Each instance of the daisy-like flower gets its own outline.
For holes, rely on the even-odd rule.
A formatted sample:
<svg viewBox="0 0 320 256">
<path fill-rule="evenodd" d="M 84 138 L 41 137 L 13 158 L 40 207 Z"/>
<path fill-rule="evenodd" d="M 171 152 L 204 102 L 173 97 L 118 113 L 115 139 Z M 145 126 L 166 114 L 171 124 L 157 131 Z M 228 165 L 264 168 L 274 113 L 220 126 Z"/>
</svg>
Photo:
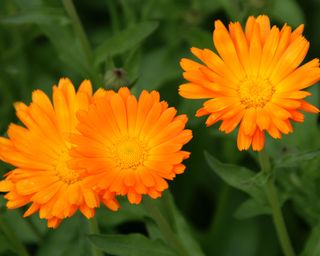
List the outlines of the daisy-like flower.
<svg viewBox="0 0 320 256">
<path fill-rule="evenodd" d="M 69 139 L 70 133 L 76 133 L 75 128 L 77 124 L 76 112 L 80 109 L 87 109 L 94 96 L 92 96 L 92 87 L 90 81 L 84 81 L 76 92 L 70 80 L 61 78 L 58 85 L 53 87 L 53 104 L 43 91 L 37 90 L 32 93 L 32 103 L 28 106 L 22 103 L 15 104 L 17 115 L 25 127 L 14 124 L 9 125 L 8 138 L 0 138 L 0 155 L 2 160 L 17 168 L 6 174 L 6 179 L 0 182 L 0 191 L 6 192 L 7 207 L 11 209 L 21 207 L 30 203 L 31 205 L 25 213 L 25 217 L 39 211 L 40 218 L 47 219 L 49 227 L 57 227 L 62 220 L 73 215 L 79 209 L 88 219 L 94 216 L 94 208 L 99 205 L 99 198 L 92 186 L 87 180 L 85 170 L 71 170 L 67 164 L 70 159 L 69 152 L 71 145 Z M 108 199 L 104 201 L 111 209 L 116 210 L 119 206 L 110 192 Z M 100 89 L 95 95 L 103 94 Z"/>
<path fill-rule="evenodd" d="M 219 20 L 215 22 L 215 29 L 213 33 L 213 41 L 218 54 L 208 49 L 191 48 L 192 53 L 203 62 L 203 65 L 188 59 L 181 59 L 181 65 L 184 70 L 184 78 L 190 82 L 180 86 L 179 91 L 180 95 L 186 98 L 195 99 L 209 98 L 197 112 L 197 116 L 209 115 L 206 123 L 208 127 L 221 120 L 220 130 L 226 133 L 230 133 L 239 125 L 237 143 L 239 150 L 248 150 L 252 144 L 253 150 L 260 151 L 264 146 L 264 132 L 267 131 L 271 137 L 278 139 L 283 134 L 287 134 L 293 131 L 291 121 L 304 122 L 304 116 L 300 111 L 319 113 L 318 109 L 304 100 L 310 93 L 303 90 L 320 80 L 319 60 L 315 59 L 299 67 L 306 55 L 309 47 L 309 42 L 302 36 L 303 24 L 293 31 L 287 24 L 280 29 L 275 26 L 270 27 L 270 22 L 268 16 L 262 15 L 256 18 L 249 16 L 244 31 L 239 22 L 229 23 L 229 30 Z"/>
<path fill-rule="evenodd" d="M 153 198 L 161 197 L 161 192 L 168 188 L 167 180 L 172 180 L 176 175 L 184 172 L 185 168 L 181 161 L 189 157 L 189 153 L 181 150 L 182 146 L 192 138 L 191 130 L 184 130 L 188 118 L 184 115 L 176 116 L 176 110 L 172 107 L 168 108 L 166 101 L 160 101 L 159 93 L 155 91 L 149 92 L 143 91 L 138 100 L 130 92 L 128 88 L 120 88 L 118 92 L 107 91 L 104 97 L 97 99 L 88 111 L 82 111 L 78 112 L 79 123 L 77 127 L 80 134 L 72 136 L 71 141 L 77 146 L 70 152 L 74 159 L 71 164 L 75 168 L 86 168 L 101 195 L 102 199 L 108 199 L 111 193 L 118 195 L 127 195 L 129 202 L 135 204 L 139 204 L 144 193 Z"/>
</svg>

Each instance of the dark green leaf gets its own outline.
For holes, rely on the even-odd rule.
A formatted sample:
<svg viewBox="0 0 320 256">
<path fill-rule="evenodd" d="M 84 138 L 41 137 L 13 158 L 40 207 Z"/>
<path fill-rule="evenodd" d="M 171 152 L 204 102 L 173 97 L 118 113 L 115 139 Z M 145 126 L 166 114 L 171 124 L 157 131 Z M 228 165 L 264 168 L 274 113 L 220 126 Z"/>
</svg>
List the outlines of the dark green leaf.
<svg viewBox="0 0 320 256">
<path fill-rule="evenodd" d="M 285 156 L 281 158 L 275 162 L 275 167 L 279 168 L 280 167 L 292 167 L 296 166 L 305 161 L 309 161 L 320 156 L 320 150 L 316 150 L 314 151 L 302 152 Z"/>
<path fill-rule="evenodd" d="M 160 205 L 158 208 L 162 213 L 164 217 L 170 225 L 172 230 L 177 236 L 180 241 L 183 245 L 186 250 L 191 254 L 189 255 L 195 255 L 200 256 L 204 255 L 198 243 L 194 238 L 190 228 L 188 224 L 182 215 L 174 204 L 174 200 L 172 196 L 169 191 L 165 191 L 161 200 L 153 201 L 153 203 L 159 203 Z"/>
<path fill-rule="evenodd" d="M 69 219 L 63 221 L 61 225 L 58 229 L 50 230 L 47 237 L 45 237 L 45 243 L 42 243 L 38 251 L 37 256 L 66 256 L 64 255 L 73 256 L 90 256 L 90 243 L 87 238 L 88 230 L 87 226 L 87 221 L 81 215 L 76 215 Z"/>
<path fill-rule="evenodd" d="M 43 7 L 41 8 L 37 8 L 30 10 L 29 10 L 18 15 L 5 17 L 0 19 L 0 23 L 5 24 L 19 25 L 28 24 L 48 24 L 63 25 L 68 24 L 69 20 L 63 13 L 61 9 L 55 8 L 51 8 Z"/>
<path fill-rule="evenodd" d="M 90 235 L 89 238 L 92 243 L 99 248 L 105 252 L 116 255 L 121 256 L 139 256 L 143 255 L 162 256 L 172 256 L 177 255 L 172 251 L 159 240 L 151 240 L 144 236 L 140 234 L 130 234 L 128 235 Z"/>
<path fill-rule="evenodd" d="M 95 62 L 97 65 L 105 61 L 107 57 L 122 53 L 132 48 L 143 41 L 147 37 L 158 27 L 158 22 L 143 22 L 138 24 L 133 25 L 111 37 L 106 40 L 96 49 L 95 54 Z"/>
<path fill-rule="evenodd" d="M 318 225 L 313 228 L 311 234 L 308 239 L 304 249 L 301 255 L 302 256 L 316 256 L 320 255 L 320 226 Z"/>
<path fill-rule="evenodd" d="M 178 235 L 180 238 L 185 247 L 191 255 L 203 256 L 205 255 L 197 242 L 192 234 L 189 224 L 187 223 L 185 219 L 179 211 L 178 209 L 175 209 L 175 216 L 177 229 Z"/>
<path fill-rule="evenodd" d="M 270 207 L 266 204 L 260 204 L 262 203 L 254 199 L 249 199 L 247 200 L 241 204 L 235 213 L 234 216 L 239 219 L 245 219 L 261 215 L 265 214 L 269 214 L 272 212 L 271 211 Z"/>
<path fill-rule="evenodd" d="M 265 201 L 265 197 L 263 191 L 264 177 L 261 182 L 260 174 L 256 175 L 256 173 L 244 167 L 230 164 L 226 164 L 219 161 L 211 155 L 205 151 L 205 156 L 207 161 L 209 165 L 215 173 L 229 185 L 245 192 L 249 194 L 254 198 Z"/>
</svg>

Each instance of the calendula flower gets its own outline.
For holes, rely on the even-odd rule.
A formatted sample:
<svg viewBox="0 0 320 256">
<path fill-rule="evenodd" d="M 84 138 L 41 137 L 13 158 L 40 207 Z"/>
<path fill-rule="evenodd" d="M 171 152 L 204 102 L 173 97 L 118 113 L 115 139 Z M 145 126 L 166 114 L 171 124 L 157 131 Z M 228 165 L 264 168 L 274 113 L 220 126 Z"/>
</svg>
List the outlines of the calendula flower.
<svg viewBox="0 0 320 256">
<path fill-rule="evenodd" d="M 159 197 L 162 191 L 168 188 L 167 180 L 172 180 L 176 175 L 184 172 L 185 166 L 180 162 L 189 157 L 189 153 L 181 150 L 182 146 L 188 142 L 192 136 L 191 130 L 184 130 L 188 118 L 184 115 L 176 116 L 176 110 L 172 107 L 168 108 L 166 101 L 160 101 L 159 93 L 155 91 L 149 92 L 143 91 L 138 100 L 130 92 L 128 88 L 120 88 L 118 92 L 108 91 L 104 97 L 97 99 L 88 111 L 82 111 L 78 112 L 79 123 L 77 127 L 80 134 L 72 136 L 72 142 L 76 145 L 71 154 L 74 159 L 72 163 L 73 168 L 86 168 L 91 176 L 92 183 L 96 184 L 97 188 L 103 198 L 108 198 L 110 193 L 118 195 L 127 195 L 129 202 L 139 204 L 144 193 L 153 198 Z"/>
<path fill-rule="evenodd" d="M 32 103 L 28 106 L 22 103 L 15 104 L 16 112 L 18 117 L 25 127 L 14 124 L 9 125 L 8 138 L 0 138 L 0 154 L 2 160 L 17 168 L 6 174 L 6 179 L 0 182 L 0 191 L 8 193 L 4 196 L 8 200 L 7 207 L 11 209 L 21 207 L 30 203 L 31 205 L 25 213 L 25 217 L 39 211 L 40 218 L 47 219 L 49 227 L 57 227 L 62 220 L 73 215 L 78 209 L 88 218 L 93 217 L 95 207 L 99 206 L 99 197 L 87 181 L 85 170 L 71 170 L 67 164 L 70 159 L 69 152 L 71 145 L 69 139 L 70 133 L 76 133 L 75 128 L 77 124 L 76 112 L 80 109 L 87 109 L 92 99 L 92 87 L 90 81 L 84 81 L 76 92 L 70 80 L 61 78 L 58 85 L 53 87 L 53 106 L 47 95 L 41 90 L 34 91 L 32 95 Z M 115 211 L 119 206 L 110 192 L 107 205 Z M 95 94 L 101 94 L 100 90 Z"/>
<path fill-rule="evenodd" d="M 299 67 L 306 55 L 309 47 L 309 42 L 302 36 L 303 24 L 293 31 L 288 25 L 284 25 L 281 30 L 276 26 L 270 27 L 270 22 L 268 16 L 262 15 L 256 18 L 249 16 L 244 31 L 239 22 L 229 23 L 229 30 L 219 20 L 215 22 L 215 28 L 213 34 L 213 41 L 218 54 L 208 49 L 191 48 L 192 53 L 203 62 L 203 65 L 188 59 L 181 59 L 181 65 L 184 70 L 184 78 L 190 82 L 180 86 L 179 91 L 180 95 L 186 98 L 195 99 L 209 98 L 197 112 L 197 116 L 209 115 L 206 123 L 208 127 L 221 120 L 220 130 L 226 133 L 230 133 L 239 125 L 237 143 L 239 150 L 247 150 L 252 145 L 253 150 L 260 151 L 264 146 L 264 132 L 266 131 L 274 138 L 278 139 L 283 134 L 287 134 L 293 131 L 291 121 L 304 122 L 304 116 L 301 111 L 316 113 L 320 111 L 316 108 L 302 99 L 312 94 L 303 90 L 317 82 L 320 77 L 319 60 L 315 59 Z"/>
</svg>

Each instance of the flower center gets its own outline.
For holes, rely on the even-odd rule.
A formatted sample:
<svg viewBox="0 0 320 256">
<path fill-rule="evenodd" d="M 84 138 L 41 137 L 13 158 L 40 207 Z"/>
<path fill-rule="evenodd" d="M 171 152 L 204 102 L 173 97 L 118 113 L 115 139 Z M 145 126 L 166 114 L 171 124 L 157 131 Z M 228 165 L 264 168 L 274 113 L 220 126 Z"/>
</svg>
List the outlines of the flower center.
<svg viewBox="0 0 320 256">
<path fill-rule="evenodd" d="M 68 184 L 72 184 L 76 182 L 80 179 L 80 177 L 79 173 L 74 170 L 70 169 L 67 165 L 67 162 L 70 158 L 69 154 L 67 149 L 64 149 L 61 153 L 58 159 L 57 164 L 55 169 L 56 169 L 57 174 L 56 174 L 59 178 L 62 181 Z"/>
<path fill-rule="evenodd" d="M 239 87 L 238 91 L 241 103 L 247 108 L 248 108 L 255 107 L 253 108 L 263 107 L 270 101 L 275 91 L 274 86 L 268 81 L 270 80 L 265 80 L 257 78 L 253 79 L 250 79 L 245 81 L 239 85 Z"/>
<path fill-rule="evenodd" d="M 126 136 L 122 138 L 116 143 L 115 142 L 115 147 L 113 152 L 114 158 L 115 159 L 118 166 L 122 169 L 135 169 L 140 166 L 143 165 L 144 161 L 146 158 L 148 151 L 145 143 L 140 140 L 136 138 Z"/>
</svg>

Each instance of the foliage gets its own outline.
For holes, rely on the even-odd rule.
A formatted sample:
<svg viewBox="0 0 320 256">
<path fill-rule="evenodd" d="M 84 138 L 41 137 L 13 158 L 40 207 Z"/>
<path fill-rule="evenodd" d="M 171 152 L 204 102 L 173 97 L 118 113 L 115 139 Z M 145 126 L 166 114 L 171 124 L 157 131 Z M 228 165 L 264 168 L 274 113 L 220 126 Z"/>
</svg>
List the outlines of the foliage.
<svg viewBox="0 0 320 256">
<path fill-rule="evenodd" d="M 179 61 L 182 57 L 190 56 L 189 50 L 191 46 L 212 48 L 212 37 L 213 21 L 219 18 L 226 24 L 230 19 L 243 21 L 251 14 L 265 13 L 270 15 L 274 23 L 281 24 L 286 22 L 295 27 L 302 23 L 306 24 L 306 36 L 311 42 L 310 56 L 319 56 L 319 19 L 320 3 L 316 1 L 280 0 L 190 0 L 186 1 L 166 0 L 75 1 L 75 6 L 83 25 L 84 31 L 75 24 L 68 5 L 69 0 L 58 1 L 50 0 L 1 0 L 0 5 L 0 124 L 1 134 L 5 134 L 8 124 L 16 121 L 12 105 L 16 101 L 30 102 L 31 91 L 38 87 L 50 94 L 51 87 L 60 77 L 68 76 L 77 84 L 85 78 L 91 79 L 96 87 L 114 88 L 113 79 L 118 73 L 113 71 L 120 68 L 124 71 L 121 78 L 137 93 L 144 89 L 157 89 L 170 104 L 178 107 L 179 112 L 187 114 L 190 118 L 189 125 L 193 131 L 194 139 L 186 149 L 192 152 L 191 158 L 186 162 L 187 172 L 170 184 L 176 207 L 169 195 L 157 203 L 162 205 L 164 220 L 172 229 L 175 237 L 184 241 L 183 246 L 194 255 L 252 256 L 257 255 L 282 255 L 270 217 L 270 209 L 261 190 L 270 177 L 260 174 L 254 153 L 237 152 L 234 133 L 228 137 L 216 131 L 218 127 L 204 128 L 204 119 L 193 117 L 201 102 L 186 102 L 177 95 L 178 84 L 183 83 Z M 88 235 L 87 221 L 81 215 L 64 222 L 58 230 L 48 230 L 36 215 L 29 220 L 22 218 L 22 210 L 5 210 L 3 199 L 0 198 L 0 224 L 5 223 L 0 233 L 0 255 L 16 255 L 20 248 L 9 234 L 17 235 L 32 255 L 90 255 L 90 244 L 94 244 L 110 255 L 176 255 L 176 251 L 164 237 L 163 233 L 142 206 L 134 206 L 123 203 L 120 212 L 112 213 L 102 207 L 98 213 L 99 224 L 104 235 Z M 319 255 L 320 195 L 319 185 L 320 179 L 319 165 L 320 125 L 317 116 L 307 115 L 305 123 L 296 125 L 294 133 L 286 136 L 280 141 L 268 140 L 267 150 L 272 157 L 276 183 L 280 189 L 280 196 L 289 232 L 296 250 L 304 256 Z M 319 88 L 312 88 L 312 102 L 319 107 Z M 2 164 L 1 173 L 8 171 L 10 167 Z"/>
</svg>

